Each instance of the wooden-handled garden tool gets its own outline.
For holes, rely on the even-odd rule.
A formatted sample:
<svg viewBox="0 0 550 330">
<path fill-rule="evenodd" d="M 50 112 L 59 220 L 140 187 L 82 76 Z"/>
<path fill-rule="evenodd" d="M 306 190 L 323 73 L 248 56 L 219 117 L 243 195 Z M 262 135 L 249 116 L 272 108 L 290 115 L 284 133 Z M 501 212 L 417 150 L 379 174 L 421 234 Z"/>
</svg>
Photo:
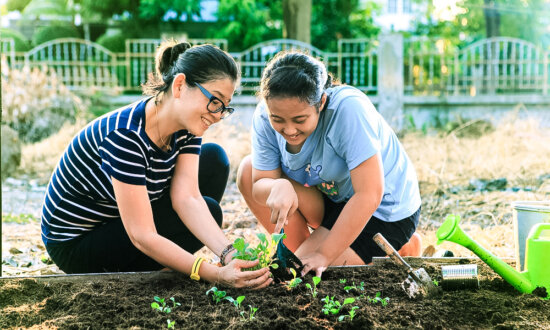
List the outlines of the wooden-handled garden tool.
<svg viewBox="0 0 550 330">
<path fill-rule="evenodd" d="M 408 275 L 407 279 L 401 284 L 402 288 L 409 297 L 413 299 L 417 298 L 421 298 L 437 294 L 439 290 L 434 284 L 431 278 L 423 268 L 414 269 L 405 261 L 388 241 L 379 233 L 374 235 L 373 239 L 384 252 L 398 265 L 405 269 Z"/>
</svg>

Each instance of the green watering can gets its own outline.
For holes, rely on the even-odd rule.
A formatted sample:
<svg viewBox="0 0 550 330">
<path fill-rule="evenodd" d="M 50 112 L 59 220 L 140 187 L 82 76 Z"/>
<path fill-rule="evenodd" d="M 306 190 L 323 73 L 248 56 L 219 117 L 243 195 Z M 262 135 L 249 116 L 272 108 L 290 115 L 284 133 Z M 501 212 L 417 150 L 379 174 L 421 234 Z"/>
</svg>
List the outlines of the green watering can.
<svg viewBox="0 0 550 330">
<path fill-rule="evenodd" d="M 437 231 L 438 245 L 444 241 L 450 241 L 461 245 L 467 248 L 473 252 L 505 280 L 522 293 L 531 293 L 538 287 L 542 287 L 546 289 L 547 297 L 550 298 L 550 260 L 548 257 L 550 254 L 550 223 L 539 223 L 533 226 L 527 238 L 526 251 L 526 271 L 519 272 L 509 265 L 478 244 L 473 239 L 463 232 L 459 225 L 460 216 L 449 215 Z M 547 235 L 541 235 L 545 230 Z"/>
</svg>

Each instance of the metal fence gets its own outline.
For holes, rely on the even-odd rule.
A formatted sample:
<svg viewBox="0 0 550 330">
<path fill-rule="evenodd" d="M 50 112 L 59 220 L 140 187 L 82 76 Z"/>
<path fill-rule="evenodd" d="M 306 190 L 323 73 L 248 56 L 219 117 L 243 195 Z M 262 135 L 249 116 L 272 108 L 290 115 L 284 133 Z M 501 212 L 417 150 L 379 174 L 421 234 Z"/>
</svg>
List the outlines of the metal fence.
<svg viewBox="0 0 550 330">
<path fill-rule="evenodd" d="M 481 40 L 462 49 L 458 49 L 444 39 L 410 38 L 403 42 L 403 54 L 394 66 L 403 66 L 404 95 L 453 95 L 548 94 L 550 53 L 529 42 L 512 38 L 494 38 Z M 13 39 L 0 39 L 0 49 L 9 67 L 18 68 L 27 65 L 32 67 L 46 66 L 55 70 L 66 86 L 72 89 L 90 88 L 109 89 L 115 87 L 129 91 L 138 91 L 147 78 L 147 73 L 154 71 L 154 56 L 161 39 L 130 39 L 126 41 L 126 51 L 122 53 L 113 53 L 97 44 L 79 39 L 57 39 L 38 46 L 25 53 L 16 53 Z M 309 44 L 287 39 L 278 39 L 260 43 L 242 52 L 230 53 L 240 65 L 242 73 L 242 92 L 252 92 L 258 87 L 264 65 L 278 52 L 286 50 L 301 50 L 319 58 L 341 82 L 355 86 L 369 94 L 378 94 L 378 66 L 381 60 L 378 56 L 378 41 L 371 39 L 339 39 L 337 53 L 324 52 Z M 190 44 L 214 43 L 226 51 L 228 42 L 223 39 L 189 39 Z"/>
</svg>

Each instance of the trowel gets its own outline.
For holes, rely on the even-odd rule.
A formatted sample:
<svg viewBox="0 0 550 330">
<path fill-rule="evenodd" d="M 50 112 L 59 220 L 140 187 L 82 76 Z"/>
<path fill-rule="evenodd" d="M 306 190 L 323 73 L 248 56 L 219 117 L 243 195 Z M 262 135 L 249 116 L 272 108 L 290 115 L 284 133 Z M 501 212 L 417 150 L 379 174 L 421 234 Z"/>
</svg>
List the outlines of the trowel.
<svg viewBox="0 0 550 330">
<path fill-rule="evenodd" d="M 399 254 L 391 244 L 384 238 L 382 234 L 378 233 L 374 235 L 373 239 L 378 245 L 395 263 L 403 268 L 407 272 L 408 276 L 401 285 L 406 294 L 412 299 L 421 298 L 437 294 L 439 290 L 434 284 L 431 278 L 427 273 L 424 268 L 413 269 Z"/>
<path fill-rule="evenodd" d="M 294 275 L 291 275 L 290 268 L 293 268 L 296 272 L 296 274 L 300 274 L 304 266 L 298 257 L 290 250 L 285 246 L 282 238 L 277 244 L 277 249 L 275 254 L 273 257 L 273 263 L 278 265 L 276 267 L 272 267 L 271 272 L 276 283 L 287 281 L 293 279 Z M 281 229 L 281 234 L 284 234 L 284 229 Z"/>
</svg>

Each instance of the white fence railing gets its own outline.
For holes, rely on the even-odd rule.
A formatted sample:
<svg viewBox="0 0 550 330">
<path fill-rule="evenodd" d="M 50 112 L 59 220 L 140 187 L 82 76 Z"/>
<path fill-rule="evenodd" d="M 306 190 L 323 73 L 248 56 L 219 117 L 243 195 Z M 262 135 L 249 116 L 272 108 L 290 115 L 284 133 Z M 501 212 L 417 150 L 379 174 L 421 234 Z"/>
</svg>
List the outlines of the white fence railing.
<svg viewBox="0 0 550 330">
<path fill-rule="evenodd" d="M 455 48 L 449 42 L 442 39 L 410 38 L 403 42 L 403 52 L 394 65 L 403 67 L 403 73 L 404 95 L 466 95 L 535 94 L 548 95 L 550 66 L 549 61 L 550 53 L 531 43 L 515 38 L 494 38 L 481 40 L 462 49 Z M 154 56 L 161 39 L 130 39 L 126 41 L 126 51 L 122 53 L 113 53 L 97 44 L 79 39 L 59 39 L 40 45 L 25 53 L 15 53 L 15 42 L 11 39 L 0 39 L 0 49 L 9 67 L 17 68 L 26 65 L 33 67 L 47 66 L 55 70 L 69 88 L 74 89 L 88 88 L 109 89 L 116 87 L 126 90 L 138 91 L 147 78 L 147 74 L 154 70 Z M 334 53 L 324 52 L 308 44 L 288 39 L 278 39 L 260 43 L 244 51 L 231 54 L 240 65 L 242 73 L 242 91 L 255 91 L 259 83 L 262 71 L 268 61 L 277 53 L 284 50 L 300 50 L 317 57 L 325 63 L 330 71 L 343 83 L 353 85 L 370 94 L 378 94 L 378 67 L 382 60 L 378 55 L 378 41 L 371 39 L 343 39 L 338 41 L 338 51 Z M 227 51 L 227 41 L 223 39 L 189 39 L 190 44 L 212 43 Z"/>
</svg>

